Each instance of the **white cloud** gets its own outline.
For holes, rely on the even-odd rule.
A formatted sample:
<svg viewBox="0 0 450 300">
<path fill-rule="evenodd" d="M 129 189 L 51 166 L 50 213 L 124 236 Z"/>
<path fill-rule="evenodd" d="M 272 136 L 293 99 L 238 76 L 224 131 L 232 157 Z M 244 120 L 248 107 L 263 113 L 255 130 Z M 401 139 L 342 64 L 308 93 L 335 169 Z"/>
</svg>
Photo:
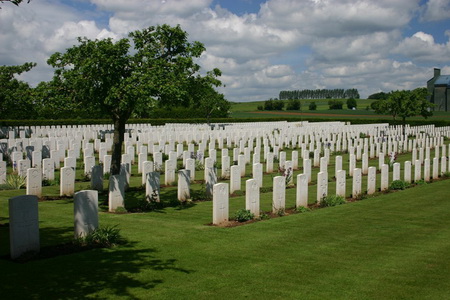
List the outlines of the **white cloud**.
<svg viewBox="0 0 450 300">
<path fill-rule="evenodd" d="M 211 7 L 212 0 L 81 0 L 70 7 L 55 0 L 40 0 L 12 9 L 5 7 L 0 13 L 0 25 L 2 29 L 0 36 L 0 64 L 21 64 L 27 61 L 36 61 L 40 65 L 24 77 L 33 83 L 49 79 L 53 71 L 44 63 L 53 52 L 62 51 L 76 43 L 77 36 L 85 36 L 91 39 L 108 37 L 119 38 L 127 36 L 128 32 L 159 24 L 179 25 L 188 32 L 190 40 L 198 40 L 205 44 L 207 50 L 198 61 L 205 72 L 216 67 L 222 70 L 221 80 L 227 86 L 220 89 L 230 101 L 264 100 L 273 97 L 277 97 L 280 90 L 314 88 L 358 88 L 363 96 L 377 91 L 422 86 L 432 75 L 432 67 L 429 63 L 446 63 L 449 56 L 449 43 L 437 43 L 433 35 L 418 29 L 416 34 L 406 38 L 402 37 L 403 30 L 414 23 L 410 22 L 417 16 L 421 0 L 268 0 L 263 3 L 259 12 L 250 14 L 235 14 L 219 6 Z M 422 9 L 422 20 L 442 19 L 447 10 L 449 1 L 430 0 Z M 88 2 L 97 6 L 92 11 L 75 9 L 78 3 Z M 95 19 L 100 14 L 103 19 Z"/>
<path fill-rule="evenodd" d="M 412 13 L 417 7 L 418 0 L 400 0 L 392 1 L 384 0 L 380 1 L 364 0 L 357 1 L 345 0 L 337 0 L 333 1 L 323 0 L 319 1 L 305 0 L 272 0 L 266 2 L 262 7 L 260 14 L 261 20 L 272 27 L 288 29 L 291 28 L 297 28 L 311 36 L 320 37 L 334 37 L 365 34 L 380 31 L 389 31 L 408 24 L 412 17 Z"/>
<path fill-rule="evenodd" d="M 424 12 L 421 18 L 425 21 L 438 21 L 446 19 L 450 19 L 450 0 L 429 0 L 426 4 L 424 8 Z"/>
<path fill-rule="evenodd" d="M 414 34 L 413 36 L 405 38 L 393 51 L 395 53 L 401 54 L 417 61 L 424 62 L 439 62 L 443 63 L 447 62 L 450 55 L 450 42 L 443 44 L 436 43 L 433 36 L 429 34 L 419 31 Z"/>
<path fill-rule="evenodd" d="M 50 37 L 46 38 L 44 43 L 45 49 L 49 52 L 63 51 L 64 49 L 76 44 L 78 37 L 85 37 L 89 39 L 93 39 L 116 38 L 117 36 L 113 33 L 105 29 L 99 29 L 94 21 L 88 21 L 84 20 L 76 23 L 74 22 L 64 22 L 61 27 L 57 28 Z"/>
</svg>

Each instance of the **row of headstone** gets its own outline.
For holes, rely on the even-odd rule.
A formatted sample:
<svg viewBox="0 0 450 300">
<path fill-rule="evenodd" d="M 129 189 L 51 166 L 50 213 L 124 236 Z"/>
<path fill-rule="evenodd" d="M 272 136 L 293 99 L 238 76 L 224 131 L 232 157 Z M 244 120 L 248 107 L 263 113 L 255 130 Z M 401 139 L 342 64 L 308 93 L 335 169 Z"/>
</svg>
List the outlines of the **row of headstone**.
<svg viewBox="0 0 450 300">
<path fill-rule="evenodd" d="M 236 170 L 236 178 L 239 178 L 239 182 L 230 181 L 230 189 L 227 183 L 219 183 L 214 185 L 213 196 L 213 224 L 219 225 L 228 222 L 229 210 L 229 194 L 240 188 L 240 178 L 238 170 L 238 166 L 233 166 L 231 171 Z M 423 177 L 422 174 L 422 165 L 418 159 L 414 164 L 414 181 L 411 177 L 411 161 L 404 162 L 404 181 L 409 183 L 416 182 L 421 180 L 430 181 L 431 178 L 436 179 L 439 177 L 439 159 L 434 157 L 432 170 L 430 167 L 430 160 L 426 159 L 423 168 Z M 259 217 L 260 213 L 260 186 L 257 179 L 250 179 L 246 181 L 246 192 L 245 197 L 246 209 L 253 213 L 255 217 Z M 285 209 L 286 195 L 286 176 L 275 176 L 273 180 L 272 213 L 276 213 Z M 297 174 L 296 195 L 296 207 L 308 207 L 308 174 Z M 322 170 L 317 175 L 317 195 L 316 202 L 320 203 L 324 197 L 328 196 L 328 171 Z M 351 198 L 357 198 L 362 195 L 362 178 L 363 174 L 361 168 L 354 168 L 353 173 Z M 341 169 L 336 171 L 336 195 L 346 197 L 346 171 Z M 376 193 L 376 167 L 372 166 L 368 168 L 367 183 L 367 194 L 370 195 Z M 389 167 L 386 163 L 381 166 L 380 186 L 379 189 L 381 192 L 389 189 Z M 401 180 L 400 167 L 400 163 L 394 163 L 392 180 Z M 441 175 L 447 171 L 447 161 L 446 157 L 442 157 L 441 164 Z"/>
</svg>

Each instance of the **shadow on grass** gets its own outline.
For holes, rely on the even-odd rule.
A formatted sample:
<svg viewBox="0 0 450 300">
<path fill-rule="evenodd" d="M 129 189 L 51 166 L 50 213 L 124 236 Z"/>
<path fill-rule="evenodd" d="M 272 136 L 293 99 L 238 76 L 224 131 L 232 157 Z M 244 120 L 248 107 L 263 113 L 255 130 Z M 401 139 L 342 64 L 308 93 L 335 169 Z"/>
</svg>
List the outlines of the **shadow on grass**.
<svg viewBox="0 0 450 300">
<path fill-rule="evenodd" d="M 163 208 L 171 207 L 179 209 L 186 209 L 195 206 L 196 204 L 192 202 L 182 202 L 178 201 L 177 188 L 171 189 L 162 190 L 160 196 L 160 202 L 152 202 L 146 201 L 145 188 L 141 187 L 133 187 L 126 191 L 125 198 L 125 209 L 129 212 L 150 212 L 166 213 Z M 101 211 L 108 212 L 108 192 L 99 193 L 99 206 Z"/>
<path fill-rule="evenodd" d="M 48 252 L 43 257 L 24 263 L 13 262 L 3 255 L 0 264 L 2 271 L 0 277 L 0 287 L 3 299 L 23 298 L 32 299 L 85 299 L 91 297 L 98 299 L 109 299 L 113 296 L 139 300 L 147 290 L 152 289 L 165 282 L 157 274 L 164 271 L 179 272 L 188 275 L 193 271 L 180 267 L 176 259 L 159 259 L 156 250 L 151 248 L 139 249 L 136 242 L 129 242 L 112 248 L 98 248 L 72 253 L 48 253 L 58 250 L 58 244 L 43 246 L 42 251 Z M 67 231 L 73 231 L 73 228 L 44 228 L 39 231 L 46 241 L 54 241 L 59 237 L 66 236 L 66 239 L 59 240 L 59 245 L 67 241 Z M 138 297 L 134 292 L 141 293 Z M 2 243 L 6 238 L 1 238 Z M 47 238 L 51 236 L 56 238 Z"/>
</svg>

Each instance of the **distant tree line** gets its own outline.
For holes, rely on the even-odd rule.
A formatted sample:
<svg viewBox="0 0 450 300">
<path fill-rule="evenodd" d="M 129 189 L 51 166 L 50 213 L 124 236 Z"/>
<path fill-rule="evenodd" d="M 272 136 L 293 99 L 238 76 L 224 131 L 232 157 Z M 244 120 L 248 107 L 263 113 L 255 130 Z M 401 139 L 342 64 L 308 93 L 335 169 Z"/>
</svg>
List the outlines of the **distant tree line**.
<svg viewBox="0 0 450 300">
<path fill-rule="evenodd" d="M 389 93 L 382 92 L 378 92 L 368 96 L 368 99 L 379 100 L 384 100 L 388 98 L 389 97 Z"/>
<path fill-rule="evenodd" d="M 357 89 L 321 89 L 311 90 L 307 89 L 304 90 L 280 91 L 279 96 L 279 100 L 300 99 L 343 99 L 350 98 L 359 99 L 360 97 L 359 93 Z"/>
</svg>

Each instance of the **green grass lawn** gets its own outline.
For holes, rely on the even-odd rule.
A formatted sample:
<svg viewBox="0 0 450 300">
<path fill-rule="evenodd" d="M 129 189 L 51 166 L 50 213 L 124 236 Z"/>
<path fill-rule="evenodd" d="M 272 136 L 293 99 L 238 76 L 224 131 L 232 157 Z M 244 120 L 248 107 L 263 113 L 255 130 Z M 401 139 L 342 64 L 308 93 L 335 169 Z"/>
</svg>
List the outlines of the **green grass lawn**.
<svg viewBox="0 0 450 300">
<path fill-rule="evenodd" d="M 109 249 L 97 249 L 20 264 L 9 260 L 9 243 L 7 198 L 19 194 L 25 194 L 24 190 L 0 192 L 0 289 L 2 299 L 220 299 L 228 298 L 246 299 L 446 299 L 450 293 L 450 199 L 445 191 L 450 190 L 450 180 L 441 180 L 402 191 L 383 194 L 353 203 L 275 218 L 232 228 L 223 228 L 206 225 L 212 222 L 212 202 L 198 202 L 189 208 L 171 207 L 148 213 L 112 214 L 100 211 L 100 226 L 117 225 L 129 243 Z M 73 235 L 73 204 L 72 199 L 39 202 L 41 246 L 46 247 L 70 241 Z M 138 188 L 141 178 L 133 175 L 131 182 L 133 189 L 126 197 L 131 201 L 143 196 L 143 191 Z M 230 197 L 230 215 L 244 206 L 244 197 Z M 271 210 L 271 192 L 261 194 L 262 210 Z M 287 189 L 287 207 L 293 207 L 295 202 L 295 189 Z M 44 187 L 44 195 L 58 195 L 57 186 Z M 316 185 L 309 188 L 309 202 L 314 203 Z M 164 197 L 173 197 L 175 187 L 163 189 Z M 77 182 L 77 190 L 87 188 L 89 183 Z M 329 183 L 329 193 L 334 194 L 335 185 L 332 179 Z M 409 159 L 410 153 L 398 157 L 399 162 Z M 270 184 L 273 175 L 265 175 L 265 184 Z M 350 177 L 347 181 L 347 195 L 351 188 Z M 379 160 L 373 160 L 369 165 L 376 165 Z M 344 169 L 348 159 L 344 154 Z M 367 183 L 363 179 L 363 191 Z M 329 172 L 334 175 L 332 166 Z"/>
</svg>

